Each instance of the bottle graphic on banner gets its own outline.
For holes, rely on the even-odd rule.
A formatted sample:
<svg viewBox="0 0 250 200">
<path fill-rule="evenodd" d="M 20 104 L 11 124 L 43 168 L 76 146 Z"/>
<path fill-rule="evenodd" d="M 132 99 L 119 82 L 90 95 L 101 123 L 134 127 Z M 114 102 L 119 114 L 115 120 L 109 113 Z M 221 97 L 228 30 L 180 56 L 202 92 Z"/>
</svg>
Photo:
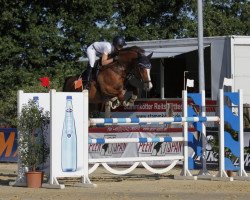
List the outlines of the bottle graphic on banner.
<svg viewBox="0 0 250 200">
<path fill-rule="evenodd" d="M 39 108 L 39 97 L 38 96 L 35 96 L 34 95 L 33 100 L 38 108 Z"/>
<path fill-rule="evenodd" d="M 66 104 L 65 115 L 61 139 L 61 167 L 63 172 L 71 172 L 76 171 L 77 167 L 77 140 L 75 124 L 73 113 L 72 96 L 67 96 L 66 99 Z"/>
</svg>

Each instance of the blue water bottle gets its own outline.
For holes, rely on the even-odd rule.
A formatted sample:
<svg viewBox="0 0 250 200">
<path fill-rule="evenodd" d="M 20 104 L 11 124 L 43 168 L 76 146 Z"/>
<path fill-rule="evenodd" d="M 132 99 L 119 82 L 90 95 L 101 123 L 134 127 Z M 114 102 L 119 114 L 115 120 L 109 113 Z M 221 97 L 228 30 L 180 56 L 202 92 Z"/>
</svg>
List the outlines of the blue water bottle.
<svg viewBox="0 0 250 200">
<path fill-rule="evenodd" d="M 61 142 L 61 167 L 63 172 L 72 172 L 76 171 L 77 167 L 77 140 L 75 124 L 73 113 L 72 96 L 67 96 L 66 99 L 66 106 L 65 115 L 62 133 Z"/>
</svg>

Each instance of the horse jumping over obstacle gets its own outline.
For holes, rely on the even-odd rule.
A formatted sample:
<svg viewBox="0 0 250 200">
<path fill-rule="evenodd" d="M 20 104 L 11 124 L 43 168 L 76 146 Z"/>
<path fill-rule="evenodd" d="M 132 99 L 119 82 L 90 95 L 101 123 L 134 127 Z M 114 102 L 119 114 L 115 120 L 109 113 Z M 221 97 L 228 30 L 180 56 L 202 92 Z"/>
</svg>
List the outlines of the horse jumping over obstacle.
<svg viewBox="0 0 250 200">
<path fill-rule="evenodd" d="M 123 106 L 127 106 L 132 105 L 137 98 L 138 94 L 138 84 L 136 85 L 131 82 L 132 79 L 139 81 L 139 82 L 144 90 L 149 91 L 152 87 L 150 75 L 150 71 L 151 67 L 150 59 L 153 53 L 147 56 L 145 55 L 145 51 L 139 47 L 135 46 L 122 49 L 118 52 L 118 60 L 110 64 L 105 66 L 101 66 L 99 73 L 96 79 L 91 81 L 89 92 L 89 101 L 94 104 L 106 102 L 111 102 L 111 107 L 115 108 L 122 104 Z M 66 78 L 63 89 L 64 92 L 73 92 L 82 91 L 82 89 L 74 89 L 74 82 L 78 79 L 79 75 L 77 76 L 73 76 Z M 133 91 L 132 95 L 127 101 L 125 98 L 125 93 L 128 91 Z"/>
</svg>

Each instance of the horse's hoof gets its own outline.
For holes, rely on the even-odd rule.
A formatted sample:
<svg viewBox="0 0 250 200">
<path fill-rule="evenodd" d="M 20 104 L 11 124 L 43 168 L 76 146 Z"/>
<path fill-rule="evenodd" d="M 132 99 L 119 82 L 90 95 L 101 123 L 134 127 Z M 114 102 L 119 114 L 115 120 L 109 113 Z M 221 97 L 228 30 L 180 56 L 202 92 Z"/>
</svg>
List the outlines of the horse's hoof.
<svg viewBox="0 0 250 200">
<path fill-rule="evenodd" d="M 123 102 L 123 106 L 126 107 L 128 106 L 128 102 L 124 101 Z"/>
<path fill-rule="evenodd" d="M 111 103 L 111 108 L 114 109 L 115 109 L 121 105 L 120 101 L 117 99 L 116 101 L 112 102 Z"/>
<path fill-rule="evenodd" d="M 132 103 L 131 105 L 131 102 L 125 101 L 124 100 L 123 105 L 124 107 L 133 106 L 135 104 Z"/>
<path fill-rule="evenodd" d="M 124 101 L 123 104 L 124 107 L 133 106 L 134 106 L 135 99 L 129 99 L 129 101 Z"/>
</svg>

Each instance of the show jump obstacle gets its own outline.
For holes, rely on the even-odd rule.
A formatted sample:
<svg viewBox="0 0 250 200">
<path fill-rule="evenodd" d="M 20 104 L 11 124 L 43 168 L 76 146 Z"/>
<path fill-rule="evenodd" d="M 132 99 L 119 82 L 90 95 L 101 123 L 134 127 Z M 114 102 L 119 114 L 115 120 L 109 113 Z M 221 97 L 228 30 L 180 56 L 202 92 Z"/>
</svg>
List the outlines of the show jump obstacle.
<svg viewBox="0 0 250 200">
<path fill-rule="evenodd" d="M 141 118 L 89 118 L 88 113 L 88 108 L 89 104 L 88 97 L 88 90 L 81 93 L 62 93 L 51 89 L 49 103 L 48 101 L 48 94 L 35 94 L 47 99 L 43 102 L 50 105 L 50 113 L 51 117 L 50 124 L 50 149 L 49 182 L 42 187 L 64 188 L 64 185 L 60 185 L 56 178 L 63 177 L 82 177 L 82 182 L 76 185 L 83 186 L 93 186 L 89 178 L 89 174 L 93 173 L 100 164 L 109 171 L 114 174 L 126 174 L 131 172 L 140 164 L 146 168 L 150 172 L 159 174 L 165 173 L 174 167 L 179 161 L 183 161 L 183 169 L 179 176 L 174 177 L 177 179 L 197 179 L 197 176 L 193 176 L 190 171 L 195 168 L 195 163 L 193 158 L 189 156 L 188 149 L 192 148 L 197 156 L 201 157 L 201 170 L 198 176 L 212 178 L 212 180 L 229 179 L 225 170 L 233 170 L 238 172 L 234 178 L 246 180 L 250 179 L 244 169 L 243 121 L 243 114 L 242 91 L 230 93 L 225 93 L 220 89 L 219 102 L 219 116 L 206 116 L 205 105 L 205 92 L 199 93 L 187 93 L 187 91 L 183 91 L 183 117 Z M 113 158 L 89 158 L 89 144 L 102 144 L 102 145 L 114 143 L 156 143 L 159 142 L 183 142 L 183 154 L 176 156 L 162 156 Z M 129 126 L 145 124 L 181 124 L 183 127 L 183 135 L 180 137 L 172 137 L 168 136 L 164 137 L 142 138 L 101 138 L 89 139 L 89 126 L 129 125 Z M 211 177 L 206 167 L 206 129 L 205 124 L 208 122 L 219 122 L 219 139 L 220 143 L 219 162 L 219 171 L 216 177 Z M 147 162 L 156 161 L 173 161 L 167 168 L 155 169 L 148 165 Z M 109 166 L 108 163 L 118 163 L 120 162 L 133 162 L 132 166 L 125 170 L 116 170 Z M 25 100 L 27 102 L 28 97 L 32 98 L 35 93 L 24 93 L 19 91 L 18 100 L 19 113 Z M 73 141 L 72 132 L 77 135 L 74 142 L 62 147 L 65 142 L 62 136 L 62 130 L 67 125 L 71 127 L 67 129 L 67 139 Z M 202 142 L 196 140 L 192 134 L 188 132 L 188 124 L 193 123 L 199 134 L 201 134 Z M 235 166 L 229 158 L 225 157 L 225 147 L 231 150 L 231 152 L 239 161 L 239 165 Z M 19 159 L 19 172 L 17 180 L 14 185 L 19 185 L 24 182 L 24 177 L 20 178 L 25 170 L 21 163 L 21 159 Z M 234 131 L 238 133 L 238 141 L 234 140 L 229 132 L 224 130 L 225 123 Z M 71 99 L 73 107 L 65 110 L 68 99 Z M 68 112 L 73 109 L 74 117 L 66 121 L 69 116 Z M 68 148 L 68 155 L 62 155 L 62 148 Z M 195 106 L 188 105 L 188 98 L 194 102 Z M 61 161 L 66 157 L 69 159 L 66 163 Z M 39 105 L 45 108 L 47 105 Z M 88 168 L 91 163 L 92 167 Z M 228 105 L 224 105 L 225 101 Z M 63 167 L 64 163 L 67 167 Z M 74 125 L 72 126 L 74 120 Z"/>
</svg>

